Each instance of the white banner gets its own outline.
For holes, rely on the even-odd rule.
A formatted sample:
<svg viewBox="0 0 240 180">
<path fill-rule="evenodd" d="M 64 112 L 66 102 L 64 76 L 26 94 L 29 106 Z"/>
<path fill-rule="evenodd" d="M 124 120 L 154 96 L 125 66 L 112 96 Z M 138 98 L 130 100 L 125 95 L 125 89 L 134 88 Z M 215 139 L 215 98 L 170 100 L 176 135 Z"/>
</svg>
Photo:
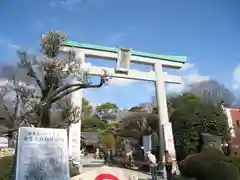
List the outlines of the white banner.
<svg viewBox="0 0 240 180">
<path fill-rule="evenodd" d="M 165 140 L 165 147 L 172 156 L 173 159 L 177 158 L 176 157 L 174 142 L 173 134 L 172 130 L 172 126 L 170 122 L 168 123 L 163 125 L 164 136 Z"/>
<path fill-rule="evenodd" d="M 75 123 L 70 126 L 69 131 L 70 129 L 69 136 L 69 154 L 74 160 L 78 160 L 79 159 L 78 155 L 80 152 L 80 142 L 81 132 L 80 130 L 81 126 L 81 122 L 77 122 L 79 123 Z"/>
</svg>

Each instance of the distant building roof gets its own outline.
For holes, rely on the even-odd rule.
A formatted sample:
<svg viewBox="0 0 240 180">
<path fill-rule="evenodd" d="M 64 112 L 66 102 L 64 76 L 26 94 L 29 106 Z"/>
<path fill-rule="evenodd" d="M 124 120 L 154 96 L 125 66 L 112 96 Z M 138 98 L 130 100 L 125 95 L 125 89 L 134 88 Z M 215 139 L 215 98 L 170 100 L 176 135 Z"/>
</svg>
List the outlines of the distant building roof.
<svg viewBox="0 0 240 180">
<path fill-rule="evenodd" d="M 146 103 L 143 103 L 138 106 L 133 107 L 130 109 L 129 110 L 129 111 L 134 112 L 152 112 L 153 108 L 154 107 L 150 104 Z"/>
<path fill-rule="evenodd" d="M 100 139 L 99 141 L 99 134 L 100 136 L 99 132 L 82 132 L 81 135 L 84 139 L 84 143 L 85 141 L 86 145 L 90 145 L 99 144 Z"/>
</svg>

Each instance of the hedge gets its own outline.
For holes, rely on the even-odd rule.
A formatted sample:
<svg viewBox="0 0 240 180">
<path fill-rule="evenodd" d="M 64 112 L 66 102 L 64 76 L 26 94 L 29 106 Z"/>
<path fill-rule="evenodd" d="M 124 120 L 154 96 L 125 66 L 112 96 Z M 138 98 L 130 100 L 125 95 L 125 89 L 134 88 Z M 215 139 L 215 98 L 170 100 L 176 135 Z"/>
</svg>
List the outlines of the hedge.
<svg viewBox="0 0 240 180">
<path fill-rule="evenodd" d="M 11 180 L 12 178 L 12 168 L 13 160 L 13 156 L 3 156 L 5 157 L 0 157 L 0 180 Z"/>
<path fill-rule="evenodd" d="M 197 180 L 239 180 L 240 176 L 238 168 L 231 163 L 229 159 L 228 161 L 227 159 L 222 152 L 216 149 L 208 149 L 196 154 L 191 155 L 186 158 L 186 159 L 179 163 L 179 167 L 181 174 L 185 177 L 192 177 L 196 179 Z"/>
<path fill-rule="evenodd" d="M 238 168 L 238 169 L 240 173 L 240 156 L 234 155 L 232 156 L 228 156 L 225 158 L 225 162 L 227 162 L 233 165 Z"/>
</svg>

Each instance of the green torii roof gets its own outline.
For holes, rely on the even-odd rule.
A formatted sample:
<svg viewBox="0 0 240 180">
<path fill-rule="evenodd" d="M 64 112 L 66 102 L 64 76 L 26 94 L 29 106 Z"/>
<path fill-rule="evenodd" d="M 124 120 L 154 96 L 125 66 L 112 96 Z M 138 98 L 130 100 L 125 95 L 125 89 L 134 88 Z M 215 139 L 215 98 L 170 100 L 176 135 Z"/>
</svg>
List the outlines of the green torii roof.
<svg viewBox="0 0 240 180">
<path fill-rule="evenodd" d="M 180 56 L 166 55 L 158 54 L 148 53 L 137 51 L 132 51 L 132 55 L 143 57 L 158 59 L 163 59 L 169 61 L 175 62 L 184 63 L 186 62 L 187 58 L 186 56 Z M 106 51 L 115 52 L 119 52 L 120 48 L 118 47 L 111 47 L 105 46 L 95 45 L 84 43 L 80 43 L 75 41 L 67 40 L 62 44 L 65 46 L 71 46 L 81 48 L 91 49 L 95 50 Z"/>
</svg>

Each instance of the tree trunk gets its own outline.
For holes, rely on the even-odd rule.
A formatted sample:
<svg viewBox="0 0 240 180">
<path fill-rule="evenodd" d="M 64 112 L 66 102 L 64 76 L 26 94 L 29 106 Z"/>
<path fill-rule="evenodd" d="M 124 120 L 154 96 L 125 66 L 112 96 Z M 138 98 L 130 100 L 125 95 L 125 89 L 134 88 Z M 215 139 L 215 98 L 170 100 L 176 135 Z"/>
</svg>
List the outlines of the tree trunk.
<svg viewBox="0 0 240 180">
<path fill-rule="evenodd" d="M 7 137 L 8 137 L 8 147 L 11 148 L 15 148 L 14 145 L 14 135 L 10 133 L 9 133 Z"/>
<path fill-rule="evenodd" d="M 50 112 L 49 111 L 51 107 L 47 106 L 45 106 L 43 110 L 42 108 L 41 124 L 41 127 L 46 128 L 50 127 L 51 122 L 50 117 Z"/>
<path fill-rule="evenodd" d="M 14 138 L 12 137 L 10 138 L 9 136 L 8 141 L 8 147 L 10 148 L 14 148 Z"/>
</svg>

